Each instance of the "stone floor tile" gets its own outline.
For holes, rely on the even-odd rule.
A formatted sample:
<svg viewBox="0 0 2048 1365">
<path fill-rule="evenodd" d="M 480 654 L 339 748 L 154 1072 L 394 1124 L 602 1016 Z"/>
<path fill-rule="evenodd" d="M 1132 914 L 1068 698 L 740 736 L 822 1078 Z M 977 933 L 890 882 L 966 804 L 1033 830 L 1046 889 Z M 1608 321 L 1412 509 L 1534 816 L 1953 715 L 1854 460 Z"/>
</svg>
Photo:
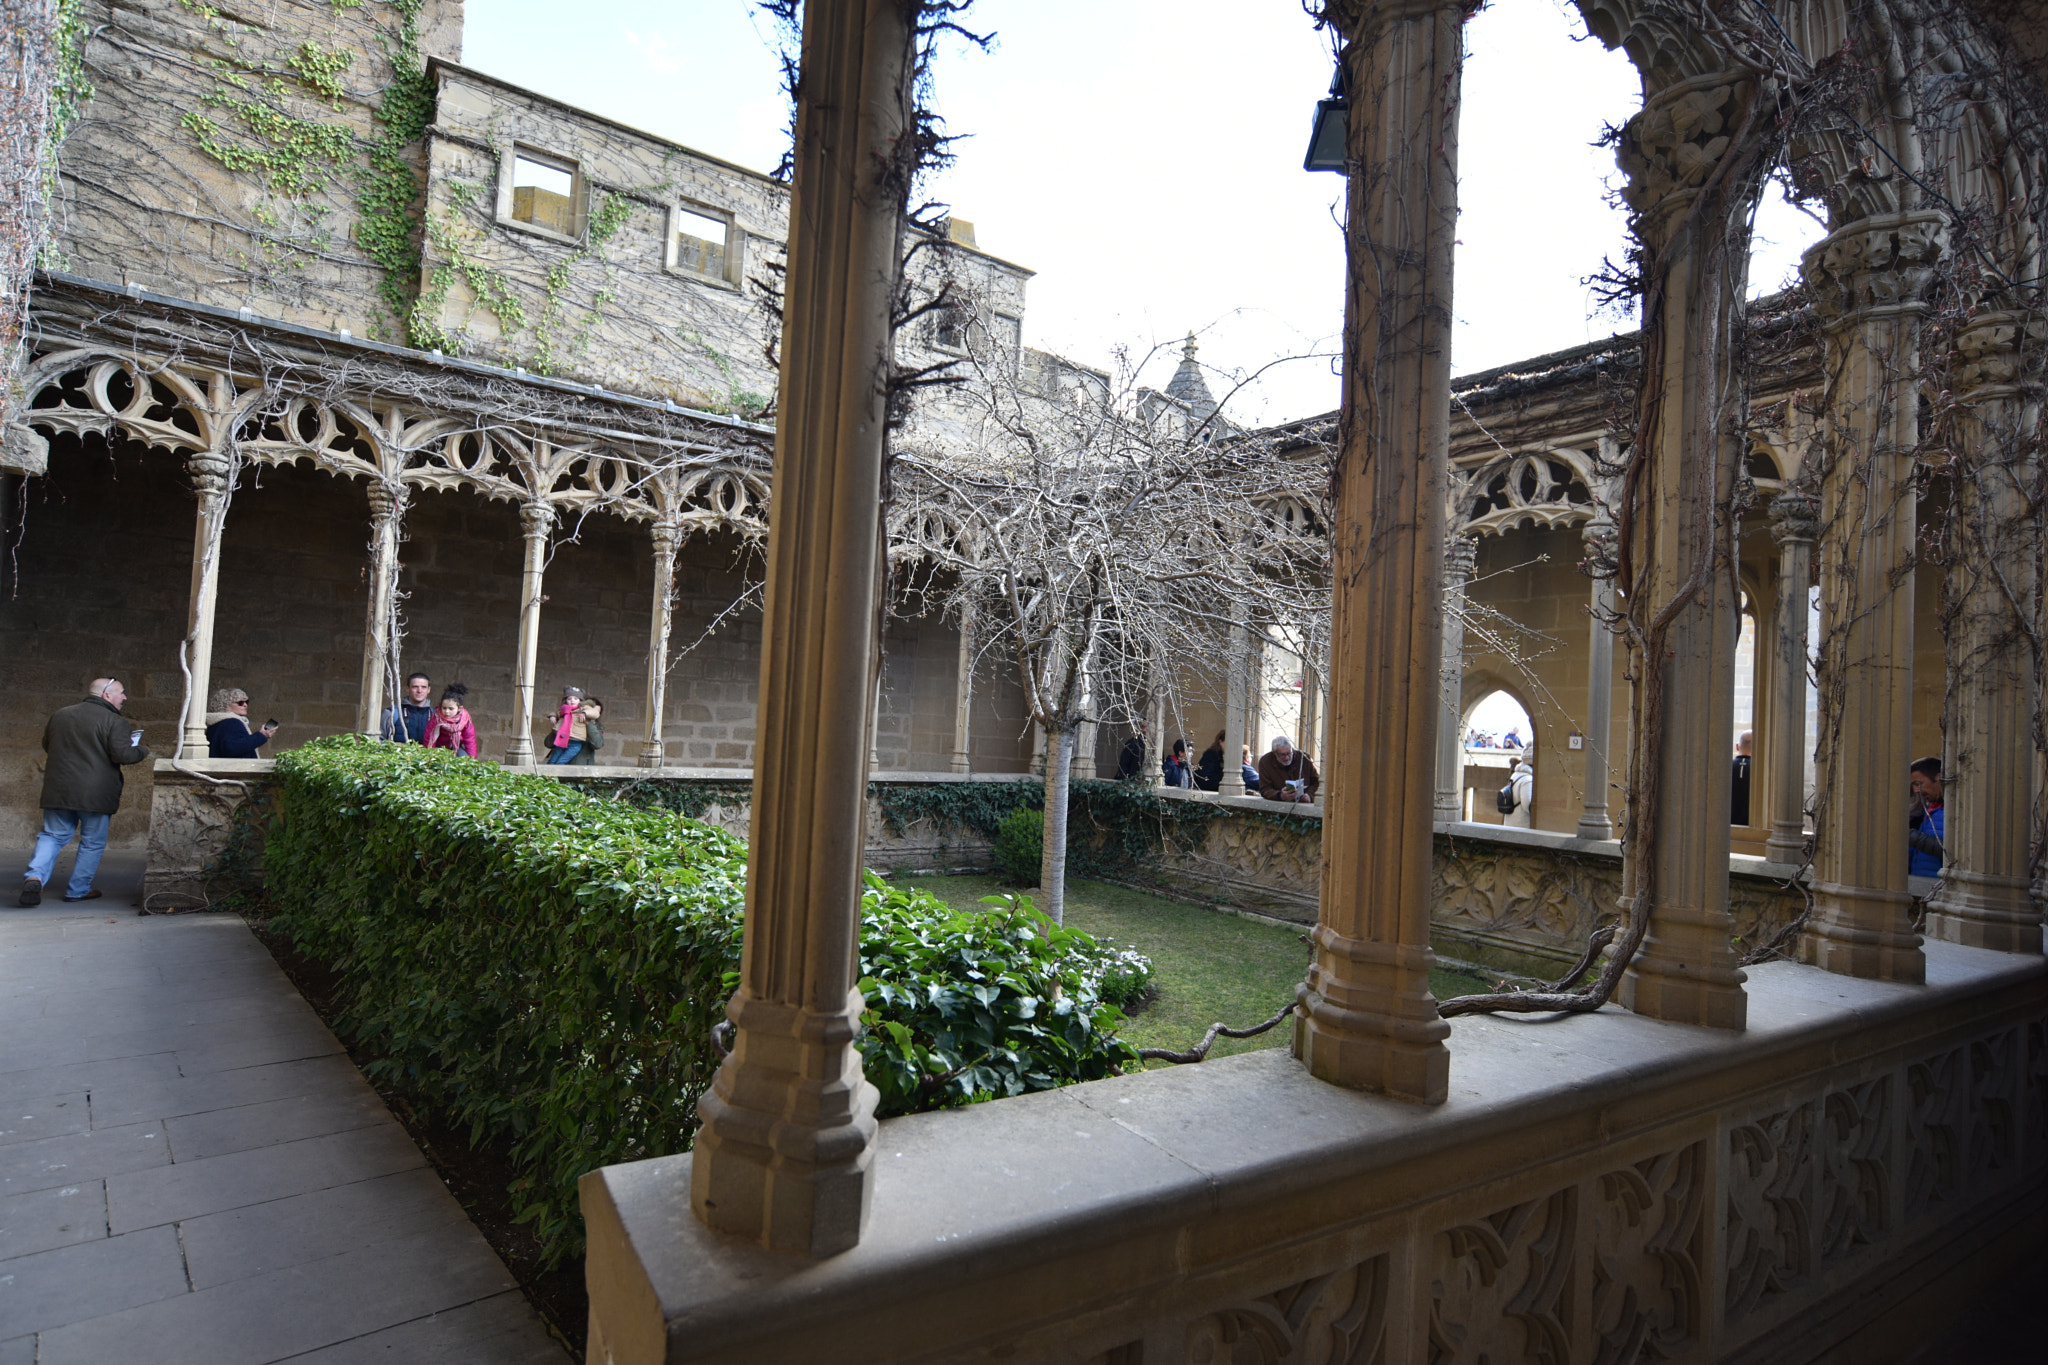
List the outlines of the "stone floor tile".
<svg viewBox="0 0 2048 1365">
<path fill-rule="evenodd" d="M 90 1126 L 90 1110 L 88 1094 L 82 1090 L 65 1094 L 0 1098 L 0 1148 L 22 1143 L 31 1143 L 58 1136 L 86 1132 Z"/>
<path fill-rule="evenodd" d="M 168 1039 L 176 1045 L 179 1066 L 186 1076 L 343 1053 L 342 1045 L 308 1008 L 299 1014 L 264 1019 L 258 1028 L 223 1037 L 218 1030 L 191 1030 L 192 1040 Z"/>
<path fill-rule="evenodd" d="M 0 1273 L 8 1259 L 108 1236 L 105 1181 L 94 1179 L 0 1199 Z"/>
<path fill-rule="evenodd" d="M 569 1353 L 550 1336 L 521 1293 L 512 1291 L 295 1357 L 292 1365 L 411 1365 L 415 1362 L 432 1362 L 436 1365 L 567 1365 Z"/>
<path fill-rule="evenodd" d="M 424 1165 L 424 1158 L 405 1132 L 392 1123 L 112 1177 L 107 1181 L 111 1228 L 117 1233 L 234 1209 L 368 1179 Z"/>
<path fill-rule="evenodd" d="M 24 1100 L 77 1091 L 98 1091 L 104 1088 L 175 1082 L 179 1078 L 175 1053 L 165 1052 L 100 1062 L 40 1067 L 0 1073 L 0 1114 Z M 144 1118 L 155 1115 L 142 1114 L 135 1117 Z"/>
<path fill-rule="evenodd" d="M 442 1233 L 363 1249 L 271 1274 L 244 1279 L 41 1333 L 37 1365 L 107 1365 L 111 1362 L 146 1361 L 151 1365 L 265 1365 L 511 1290 L 511 1278 L 479 1236 L 454 1247 Z"/>
<path fill-rule="evenodd" d="M 33 1334 L 0 1341 L 0 1365 L 36 1365 L 36 1338 Z"/>
<path fill-rule="evenodd" d="M 164 1125 L 154 1121 L 0 1146 L 0 1196 L 49 1188 L 85 1178 L 98 1178 L 168 1165 L 173 1157 Z"/>
<path fill-rule="evenodd" d="M 113 1126 L 151 1119 L 165 1119 L 333 1090 L 354 1090 L 363 1086 L 359 1073 L 347 1056 L 338 1054 L 190 1076 L 125 1083 L 101 1084 L 92 1086 L 93 1126 Z"/>
<path fill-rule="evenodd" d="M 0 1323 L 32 1325 L 41 1332 L 191 1292 L 176 1230 L 167 1226 L 50 1250 L 0 1262 Z"/>
<path fill-rule="evenodd" d="M 355 1087 L 219 1109 L 171 1118 L 166 1123 L 173 1152 L 180 1163 L 391 1122 L 391 1117 L 382 1100 L 365 1084 L 358 1082 Z"/>
<path fill-rule="evenodd" d="M 179 1228 L 193 1285 L 201 1289 L 436 1231 L 464 1241 L 478 1236 L 460 1207 L 433 1171 L 424 1167 L 181 1222 Z"/>
</svg>

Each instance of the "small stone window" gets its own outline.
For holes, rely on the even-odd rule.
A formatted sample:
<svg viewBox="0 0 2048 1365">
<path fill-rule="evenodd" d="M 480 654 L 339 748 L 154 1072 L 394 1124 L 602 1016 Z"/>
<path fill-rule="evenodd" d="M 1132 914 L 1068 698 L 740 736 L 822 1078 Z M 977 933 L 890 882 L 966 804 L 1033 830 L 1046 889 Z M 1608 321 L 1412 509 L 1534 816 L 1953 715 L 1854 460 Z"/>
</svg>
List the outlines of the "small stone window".
<svg viewBox="0 0 2048 1365">
<path fill-rule="evenodd" d="M 934 345 L 941 349 L 963 353 L 968 349 L 971 315 L 965 307 L 949 306 L 934 310 L 932 314 L 932 340 Z"/>
<path fill-rule="evenodd" d="M 672 209 L 671 267 L 681 273 L 727 283 L 734 279 L 737 262 L 737 235 L 731 218 L 714 210 L 678 204 Z"/>
<path fill-rule="evenodd" d="M 576 238 L 581 230 L 581 178 L 576 163 L 521 148 L 512 153 L 510 219 L 564 237 Z"/>
</svg>

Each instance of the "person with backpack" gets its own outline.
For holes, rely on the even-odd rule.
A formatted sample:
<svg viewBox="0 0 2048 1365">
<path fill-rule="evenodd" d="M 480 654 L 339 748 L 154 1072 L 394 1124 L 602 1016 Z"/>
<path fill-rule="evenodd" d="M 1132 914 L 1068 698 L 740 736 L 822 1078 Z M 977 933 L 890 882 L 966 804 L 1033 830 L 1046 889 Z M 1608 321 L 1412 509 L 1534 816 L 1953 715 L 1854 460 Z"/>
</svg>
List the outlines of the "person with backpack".
<svg viewBox="0 0 2048 1365">
<path fill-rule="evenodd" d="M 1510 781 L 1497 793 L 1497 808 L 1502 816 L 1502 824 L 1509 827 L 1532 828 L 1531 810 L 1533 802 L 1533 751 L 1525 751 L 1520 758 L 1511 761 Z"/>
</svg>

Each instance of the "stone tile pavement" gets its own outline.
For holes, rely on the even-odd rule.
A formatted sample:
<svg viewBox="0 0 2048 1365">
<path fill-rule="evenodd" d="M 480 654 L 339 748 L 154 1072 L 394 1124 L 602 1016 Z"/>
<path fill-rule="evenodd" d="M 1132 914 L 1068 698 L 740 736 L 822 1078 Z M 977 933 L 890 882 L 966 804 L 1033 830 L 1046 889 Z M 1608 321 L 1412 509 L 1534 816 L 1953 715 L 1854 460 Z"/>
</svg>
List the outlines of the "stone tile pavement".
<svg viewBox="0 0 2048 1365">
<path fill-rule="evenodd" d="M 23 853 L 0 852 L 0 1365 L 248 1365 L 287 1360 L 315 1365 L 433 1362 L 451 1365 L 566 1365 L 568 1354 L 550 1338 L 505 1269 L 333 1037 L 235 915 L 137 916 L 141 856 L 110 854 L 100 874 L 100 901 L 15 908 Z"/>
</svg>

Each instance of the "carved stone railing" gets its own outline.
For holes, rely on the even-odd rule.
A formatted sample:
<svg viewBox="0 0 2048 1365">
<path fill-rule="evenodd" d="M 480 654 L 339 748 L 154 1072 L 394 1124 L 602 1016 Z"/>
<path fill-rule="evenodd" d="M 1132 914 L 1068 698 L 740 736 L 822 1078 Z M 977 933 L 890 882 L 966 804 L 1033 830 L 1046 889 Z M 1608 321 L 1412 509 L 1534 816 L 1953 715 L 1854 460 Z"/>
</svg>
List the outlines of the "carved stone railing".
<svg viewBox="0 0 2048 1365">
<path fill-rule="evenodd" d="M 1676 1028 L 1612 1008 L 1566 1022 L 1456 1019 L 1450 1101 L 1421 1108 L 1317 1083 L 1279 1048 L 881 1124 L 869 1227 L 858 1247 L 821 1263 L 781 1257 L 708 1232 L 682 1208 L 691 1156 L 609 1167 L 584 1177 L 593 1359 L 613 1365 L 776 1360 L 893 1361 L 1257 1362 L 1784 1361 L 1904 1358 L 1949 1321 L 1939 1304 L 2038 1246 L 2048 1137 L 2048 966 L 2040 959 L 1928 943 L 1927 987 L 1854 980 L 1786 962 L 1750 969 L 1747 1032 Z"/>
</svg>

